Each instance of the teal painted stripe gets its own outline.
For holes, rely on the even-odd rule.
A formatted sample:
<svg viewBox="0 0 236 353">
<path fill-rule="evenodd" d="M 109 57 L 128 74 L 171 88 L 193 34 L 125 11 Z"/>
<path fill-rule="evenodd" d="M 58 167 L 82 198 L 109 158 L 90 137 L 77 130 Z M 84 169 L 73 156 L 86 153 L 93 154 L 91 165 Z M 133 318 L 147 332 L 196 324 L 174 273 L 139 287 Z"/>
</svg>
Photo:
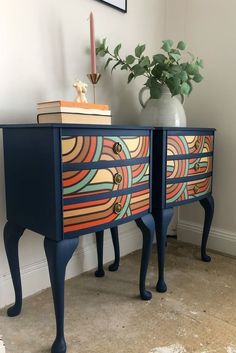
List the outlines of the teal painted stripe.
<svg viewBox="0 0 236 353">
<path fill-rule="evenodd" d="M 142 171 L 137 177 L 133 178 L 133 183 L 136 183 L 141 180 L 139 179 L 143 179 L 142 178 L 145 174 L 147 170 L 149 165 L 147 164 L 146 163 Z"/>
<path fill-rule="evenodd" d="M 185 148 L 186 153 L 189 153 L 189 149 L 188 144 L 185 138 L 185 136 L 179 136 L 181 141 L 182 141 Z"/>
<path fill-rule="evenodd" d="M 126 212 L 130 202 L 131 198 L 131 195 L 133 194 L 130 194 L 128 195 L 123 208 L 122 210 L 116 219 L 120 219 L 124 217 L 124 215 Z"/>
<path fill-rule="evenodd" d="M 97 142 L 96 151 L 94 157 L 92 161 L 95 162 L 99 160 L 100 160 L 101 152 L 102 152 L 103 142 L 103 137 L 101 136 L 97 136 Z"/>
<path fill-rule="evenodd" d="M 86 186 L 86 187 L 79 191 L 80 192 L 89 192 L 93 191 L 108 190 L 113 190 L 114 184 L 115 183 L 98 183 L 100 184 L 95 184 Z"/>
<path fill-rule="evenodd" d="M 82 188 L 86 185 L 92 180 L 95 175 L 97 171 L 96 169 L 92 169 L 86 177 L 81 181 L 80 182 L 73 185 L 72 186 L 63 188 L 63 195 L 67 195 L 72 193 L 76 193 L 78 190 Z"/>
</svg>

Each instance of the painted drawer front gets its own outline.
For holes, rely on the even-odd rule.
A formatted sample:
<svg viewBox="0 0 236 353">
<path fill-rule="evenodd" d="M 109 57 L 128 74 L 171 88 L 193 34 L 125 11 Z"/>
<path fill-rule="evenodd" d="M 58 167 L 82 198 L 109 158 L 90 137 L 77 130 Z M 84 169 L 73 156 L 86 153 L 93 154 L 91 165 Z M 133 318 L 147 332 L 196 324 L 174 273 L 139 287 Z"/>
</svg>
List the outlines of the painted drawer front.
<svg viewBox="0 0 236 353">
<path fill-rule="evenodd" d="M 67 171 L 63 172 L 63 195 L 66 197 L 70 197 L 74 196 L 78 194 L 81 196 L 98 194 L 106 192 L 115 191 L 142 185 L 149 184 L 149 163 L 144 164 L 135 165 L 127 166 L 120 166 L 103 169 L 95 169 L 75 171 Z"/>
<path fill-rule="evenodd" d="M 167 184 L 166 187 L 166 204 L 188 200 L 193 199 L 193 198 L 202 196 L 210 192 L 211 192 L 212 177 L 208 177 L 208 178 L 199 179 L 197 180 L 178 183 L 172 184 Z"/>
<path fill-rule="evenodd" d="M 148 211 L 150 199 L 149 201 L 150 190 L 148 189 L 147 189 L 133 193 L 111 198 L 102 199 L 94 201 L 82 202 L 78 202 L 78 197 L 74 204 L 68 205 L 64 204 L 63 212 L 64 218 L 64 233 L 82 230 L 82 229 L 89 228 L 111 223 L 143 212 Z"/>
<path fill-rule="evenodd" d="M 149 136 L 80 136 L 62 136 L 62 159 L 63 163 L 85 163 L 101 161 L 123 160 L 135 158 L 144 158 L 149 156 Z"/>
<path fill-rule="evenodd" d="M 212 152 L 213 150 L 213 135 L 210 135 L 206 136 L 168 136 L 167 141 L 167 154 L 168 156 L 177 155 L 188 154 L 201 153 L 205 153 Z"/>
<path fill-rule="evenodd" d="M 197 158 L 178 160 L 167 160 L 167 164 L 166 175 L 167 179 L 178 178 L 190 176 L 207 173 L 212 171 L 212 157 L 200 157 L 202 158 Z"/>
</svg>

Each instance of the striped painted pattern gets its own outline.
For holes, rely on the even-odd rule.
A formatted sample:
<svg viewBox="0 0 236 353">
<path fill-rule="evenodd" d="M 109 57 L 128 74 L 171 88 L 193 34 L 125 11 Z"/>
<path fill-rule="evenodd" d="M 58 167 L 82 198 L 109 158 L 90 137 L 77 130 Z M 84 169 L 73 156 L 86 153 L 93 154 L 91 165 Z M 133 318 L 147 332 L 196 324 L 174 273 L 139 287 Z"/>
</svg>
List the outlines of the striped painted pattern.
<svg viewBox="0 0 236 353">
<path fill-rule="evenodd" d="M 141 191 L 135 192 L 117 197 L 101 199 L 96 201 L 91 201 L 75 203 L 70 205 L 64 205 L 63 211 L 64 213 L 64 233 L 67 233 L 95 227 L 106 223 L 107 224 L 132 216 L 136 215 L 143 212 L 148 211 L 149 207 L 149 202 L 150 192 L 149 188 Z M 118 215 L 114 211 L 114 207 L 116 203 L 120 203 L 122 206 L 122 210 Z"/>
<path fill-rule="evenodd" d="M 209 178 L 198 179 L 200 180 L 188 181 L 179 183 L 171 184 L 167 184 L 166 187 L 166 203 L 169 204 L 175 202 L 177 202 L 191 199 L 202 196 L 210 192 L 211 192 L 212 177 L 207 177 Z M 193 190 L 196 185 L 198 188 L 197 192 Z"/>
<path fill-rule="evenodd" d="M 149 136 L 62 136 L 62 163 L 85 163 L 101 161 L 122 160 L 147 157 L 149 156 Z M 114 144 L 118 142 L 122 145 L 122 152 L 116 155 L 113 150 Z"/>
<path fill-rule="evenodd" d="M 91 195 L 107 192 L 120 190 L 137 186 L 143 185 L 149 182 L 149 163 L 136 165 L 115 167 L 103 169 L 94 169 L 75 171 L 69 171 L 63 172 L 63 193 L 64 197 L 71 197 L 75 196 L 79 194 L 80 196 Z M 114 181 L 114 176 L 119 173 L 122 176 L 122 180 L 120 184 L 116 184 Z"/>
<path fill-rule="evenodd" d="M 168 136 L 167 143 L 167 154 L 168 156 L 175 155 L 187 154 L 202 153 L 212 152 L 213 150 L 213 137 L 214 136 L 211 135 L 207 136 Z"/>
<path fill-rule="evenodd" d="M 212 157 L 201 157 L 199 158 L 188 159 L 180 160 L 167 160 L 167 164 L 166 175 L 168 179 L 184 177 L 207 173 L 212 171 Z M 196 170 L 196 166 L 198 167 Z"/>
</svg>

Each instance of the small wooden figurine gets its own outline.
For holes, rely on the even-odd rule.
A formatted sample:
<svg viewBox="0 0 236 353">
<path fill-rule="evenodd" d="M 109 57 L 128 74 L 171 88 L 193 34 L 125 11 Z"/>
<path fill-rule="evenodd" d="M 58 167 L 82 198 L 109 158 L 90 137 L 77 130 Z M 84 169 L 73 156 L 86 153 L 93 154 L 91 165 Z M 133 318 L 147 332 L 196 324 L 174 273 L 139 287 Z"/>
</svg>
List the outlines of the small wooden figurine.
<svg viewBox="0 0 236 353">
<path fill-rule="evenodd" d="M 73 85 L 73 87 L 75 87 L 77 92 L 77 96 L 75 100 L 77 102 L 86 103 L 88 102 L 85 93 L 86 95 L 88 85 L 79 80 L 77 80 Z"/>
</svg>

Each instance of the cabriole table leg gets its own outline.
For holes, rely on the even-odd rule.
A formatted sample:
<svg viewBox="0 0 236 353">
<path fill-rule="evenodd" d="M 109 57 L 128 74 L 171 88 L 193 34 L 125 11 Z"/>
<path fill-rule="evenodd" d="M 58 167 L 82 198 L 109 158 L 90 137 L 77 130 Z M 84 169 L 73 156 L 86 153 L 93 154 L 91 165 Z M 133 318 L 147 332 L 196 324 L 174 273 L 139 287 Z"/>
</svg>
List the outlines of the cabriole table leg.
<svg viewBox="0 0 236 353">
<path fill-rule="evenodd" d="M 56 320 L 56 337 L 51 349 L 51 353 L 66 353 L 66 344 L 64 336 L 64 291 L 65 273 L 67 264 L 72 256 L 79 242 L 79 238 L 74 238 L 70 239 L 62 240 L 58 242 L 45 238 L 44 242 L 44 246 L 48 264 L 50 278 L 51 284 L 54 303 L 55 312 Z"/>
<path fill-rule="evenodd" d="M 9 265 L 13 283 L 15 294 L 15 304 L 9 308 L 7 312 L 8 316 L 13 317 L 19 315 L 21 311 L 22 305 L 22 289 L 20 273 L 19 260 L 18 249 L 19 241 L 24 232 L 25 228 L 10 222 L 7 222 L 4 229 L 4 240 L 5 248 Z"/>
</svg>

